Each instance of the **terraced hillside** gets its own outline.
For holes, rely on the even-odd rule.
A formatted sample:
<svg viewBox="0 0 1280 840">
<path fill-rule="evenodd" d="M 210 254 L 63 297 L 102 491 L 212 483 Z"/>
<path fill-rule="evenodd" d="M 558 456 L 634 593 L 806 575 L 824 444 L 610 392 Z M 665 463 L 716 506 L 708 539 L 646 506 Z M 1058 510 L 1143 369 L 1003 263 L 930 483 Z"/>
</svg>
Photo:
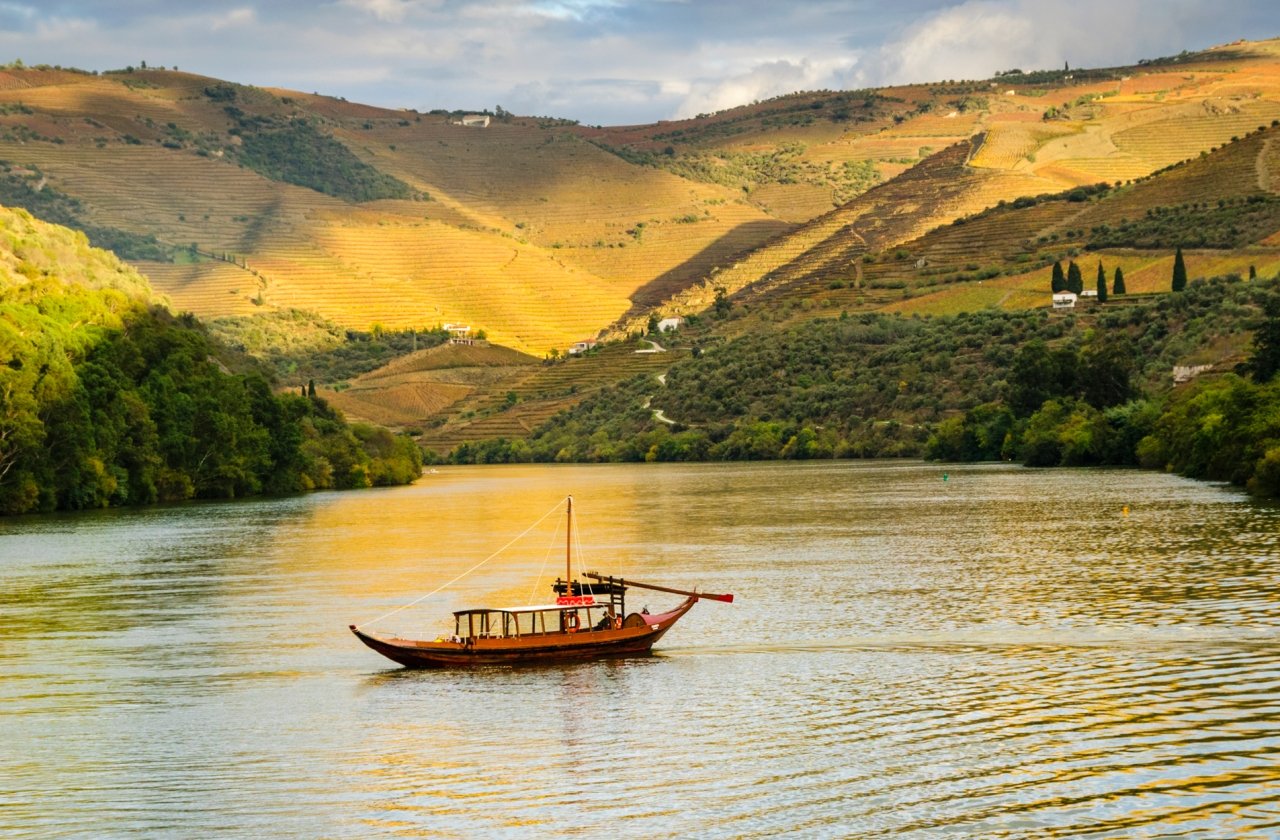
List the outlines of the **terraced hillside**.
<svg viewBox="0 0 1280 840">
<path fill-rule="evenodd" d="M 0 72 L 0 159 L 37 189 L 53 189 L 77 203 L 82 223 L 147 235 L 196 258 L 183 264 L 141 263 L 176 306 L 204 316 L 241 315 L 265 309 L 308 308 L 350 328 L 421 327 L 456 321 L 485 330 L 493 341 L 542 354 L 591 335 L 657 290 L 686 284 L 709 266 L 790 227 L 715 185 L 693 184 L 671 175 L 630 165 L 570 134 L 532 121 L 497 122 L 484 129 L 455 125 L 448 116 L 389 111 L 306 95 L 242 87 L 173 71 L 150 70 L 98 75 L 48 69 L 13 68 Z M 308 187 L 320 174 L 260 169 L 247 154 L 251 142 L 267 145 L 267 154 L 295 153 L 299 141 L 319 147 L 336 140 L 350 160 L 323 160 L 322 173 L 343 167 L 366 179 L 392 177 L 411 199 L 356 200 L 336 189 Z"/>
<path fill-rule="evenodd" d="M 1096 266 L 1102 263 L 1110 287 L 1116 268 L 1122 269 L 1129 294 L 1163 293 L 1169 289 L 1175 247 L 1183 247 L 1191 278 L 1232 274 L 1272 276 L 1280 273 L 1280 120 L 1276 126 L 1262 126 L 1212 152 L 1122 187 L 1083 189 L 1015 201 L 935 229 L 878 254 L 865 254 L 852 273 L 811 274 L 743 298 L 777 309 L 787 302 L 808 300 L 822 309 L 876 309 L 925 314 L 951 314 L 990 307 L 1021 309 L 1048 306 L 1051 263 L 1078 262 L 1089 290 L 1096 284 Z"/>
<path fill-rule="evenodd" d="M 530 354 L 500 363 L 446 364 L 430 353 L 350 381 L 327 396 L 354 416 L 424 431 L 437 449 L 478 436 L 518 435 L 611 380 L 661 374 L 675 356 L 620 343 L 582 357 L 541 365 L 536 359 L 602 333 L 619 340 L 645 328 L 652 314 L 700 314 L 721 295 L 777 322 L 854 308 L 938 312 L 969 308 L 1043 306 L 1047 263 L 1074 257 L 1091 280 L 1094 260 L 1125 271 L 1131 291 L 1158 291 L 1168 273 L 1170 231 L 1200 231 L 1184 243 L 1192 273 L 1277 268 L 1280 231 L 1267 227 L 1280 152 L 1270 123 L 1280 118 L 1280 44 L 1242 43 L 1124 69 L 1024 74 L 868 91 L 809 92 L 661 125 L 601 129 L 498 113 L 485 128 L 460 125 L 456 114 L 386 110 L 312 94 L 258 89 L 163 69 L 95 74 L 39 67 L 0 69 L 0 160 L 20 195 L 54 197 L 88 229 L 154 239 L 158 258 L 134 262 L 178 308 L 209 316 L 310 309 L 353 331 L 468 323 L 495 343 Z M 721 335 L 757 327 L 754 320 L 729 318 L 714 327 Z M 1100 182 L 1109 189 L 1071 198 L 1071 190 Z M 1233 221 L 1220 227 L 1204 221 L 1220 209 Z M 1056 192 L 1059 200 L 1017 200 Z"/>
<path fill-rule="evenodd" d="M 528 378 L 538 365 L 536 359 L 502 347 L 445 344 L 405 356 L 373 372 L 357 377 L 340 390 L 323 388 L 316 392 L 350 417 L 390 427 L 402 428 L 420 425 L 426 417 L 442 414 L 456 403 L 479 391 L 487 395 Z"/>
<path fill-rule="evenodd" d="M 930 217 L 910 197 L 913 182 L 940 204 L 964 201 L 966 191 L 988 189 L 989 174 L 965 166 L 971 145 L 962 143 L 933 156 L 927 164 L 759 251 L 718 275 L 740 315 L 724 319 L 702 318 L 689 339 L 767 332 L 783 325 L 860 310 L 943 315 L 989 308 L 1044 309 L 1050 304 L 1049 267 L 1054 260 L 1077 261 L 1091 289 L 1100 263 L 1110 287 L 1117 267 L 1125 274 L 1127 294 L 1105 305 L 1122 306 L 1169 291 L 1174 245 L 1186 244 L 1185 258 L 1191 278 L 1228 275 L 1280 276 L 1280 121 L 1274 126 L 1262 126 L 1212 152 L 1125 186 L 1083 188 L 1008 202 L 895 243 L 891 237 Z M 1243 336 L 1235 334 L 1183 361 L 1229 367 L 1241 358 Z M 432 441 L 442 450 L 465 440 L 520 437 L 519 428 L 509 427 L 494 435 L 481 423 Z M 1079 309 L 1085 317 L 1098 314 L 1094 303 Z M 1150 246 L 1151 237 L 1165 237 L 1163 246 Z"/>
<path fill-rule="evenodd" d="M 939 152 L 913 168 L 847 204 L 754 251 L 750 255 L 665 301 L 660 311 L 670 315 L 688 315 L 709 308 L 717 295 L 739 296 L 745 301 L 761 299 L 779 290 L 807 282 L 840 280 L 861 288 L 861 267 L 864 256 L 884 251 L 965 214 L 970 208 L 991 206 L 1006 197 L 1042 192 L 1050 183 L 1025 174 L 980 169 L 967 165 L 975 143 L 965 140 Z M 635 318 L 621 322 L 610 335 L 621 336 L 642 328 L 643 320 Z"/>
<path fill-rule="evenodd" d="M 1086 248 L 1092 230 L 1160 206 L 1194 201 L 1243 200 L 1269 188 L 1277 146 L 1269 132 L 1256 133 L 1261 121 L 1243 130 L 1240 114 L 1264 118 L 1275 105 L 1250 90 L 1251 103 L 1240 111 L 1219 113 L 1199 103 L 1191 110 L 1185 103 L 1113 106 L 1106 96 L 1106 112 L 1089 93 L 1067 118 L 1044 120 L 1040 101 L 1028 107 L 1017 93 L 993 104 L 981 121 L 988 132 L 941 149 L 853 201 L 769 242 L 764 246 L 709 273 L 702 283 L 671 294 L 658 310 L 665 314 L 690 314 L 705 310 L 720 291 L 779 322 L 844 311 L 876 309 L 944 313 L 988 307 L 1031 308 L 1047 306 L 1047 264 L 1076 252 L 1091 283 L 1095 264 Z M 1164 157 L 1144 160 L 1118 150 L 1100 150 L 1095 141 L 1153 122 L 1159 113 L 1191 118 L 1198 139 L 1178 148 L 1196 160 L 1154 178 L 1145 178 Z M 1117 267 L 1125 272 L 1131 293 L 1153 293 L 1167 289 L 1172 252 L 1106 247 L 1096 252 L 1111 277 Z M 1280 270 L 1280 256 L 1263 238 L 1241 250 L 1188 249 L 1187 259 L 1194 276 Z M 459 422 L 459 411 L 429 440 L 442 451 L 463 440 L 519 436 L 523 427 L 561 405 L 557 402 L 516 425 L 484 418 Z M 961 116 L 921 114 L 846 143 L 905 155 L 917 138 L 913 135 L 928 118 L 938 131 Z M 1062 189 L 1105 180 L 1138 180 L 1097 200 Z M 1144 89 L 1123 78 L 1116 83 L 1133 98 L 1167 96 L 1168 74 L 1155 73 L 1153 83 Z M 994 152 L 1023 133 L 1022 157 L 1001 162 Z M 754 319 L 729 320 L 714 328 L 723 335 L 760 328 Z M 620 322 L 610 336 L 618 338 L 644 328 L 645 313 Z M 1014 202 L 1013 197 L 1062 192 L 1054 201 Z M 1064 137 L 1069 142 L 1064 153 L 1044 149 Z M 1232 132 L 1256 132 L 1239 143 L 1231 143 Z M 1202 160 L 1198 156 L 1223 143 L 1228 146 Z M 1094 155 L 1085 166 L 1082 149 Z M 1045 165 L 1036 167 L 1038 149 Z M 1003 202 L 1007 207 L 981 212 Z"/>
<path fill-rule="evenodd" d="M 1034 259 L 1021 251 L 1020 241 L 1076 214 L 1081 207 L 1060 206 L 1019 217 L 1017 229 L 988 220 L 950 238 L 949 253 L 906 255 L 903 246 L 929 230 L 1023 196 L 1058 192 L 1085 185 L 1133 181 L 1178 161 L 1197 156 L 1280 117 L 1280 49 L 1275 42 L 1241 44 L 1156 62 L 1147 67 L 1048 75 L 1054 79 L 1005 77 L 985 83 L 885 89 L 868 113 L 874 115 L 833 140 L 817 142 L 806 154 L 837 147 L 880 149 L 882 157 L 930 151 L 922 140 L 947 141 L 947 125 L 965 126 L 964 141 L 934 152 L 891 180 L 708 275 L 703 282 L 667 298 L 657 309 L 671 315 L 702 311 L 722 292 L 749 300 L 812 300 L 829 307 L 871 308 L 897 302 L 927 278 L 964 279 L 991 272 L 990 261 Z M 662 135 L 646 135 L 636 129 L 616 129 L 611 139 L 638 149 L 679 133 L 693 147 L 733 148 L 739 134 L 713 125 L 699 132 L 696 125 L 667 124 Z M 731 114 L 720 119 L 758 144 L 761 121 Z M 635 331 L 644 319 L 635 317 L 620 322 L 611 336 Z"/>
<path fill-rule="evenodd" d="M 511 440 L 522 438 L 560 411 L 571 407 L 598 390 L 636 376 L 655 377 L 661 375 L 673 362 L 688 356 L 687 351 L 655 351 L 651 344 L 626 342 L 606 345 L 582 357 L 573 357 L 520 370 L 518 374 L 477 388 L 436 416 L 439 423 L 426 431 L 420 439 L 424 446 L 444 454 L 461 443 L 505 438 Z"/>
<path fill-rule="evenodd" d="M 174 71 L 150 69 L 103 73 L 15 67 L 0 70 L 0 158 L 29 183 L 78 200 L 83 224 L 156 238 L 184 263 L 138 263 L 179 308 L 205 315 L 244 315 L 280 308 L 309 308 L 349 328 L 416 327 L 459 321 L 485 330 L 493 341 L 542 355 L 615 324 L 633 326 L 655 308 L 673 311 L 702 307 L 715 292 L 828 275 L 868 252 L 888 250 L 936 225 L 1021 195 L 1138 178 L 1280 117 L 1280 49 L 1275 42 L 1241 43 L 1128 68 L 1028 74 L 871 90 L 800 93 L 689 120 L 614 129 L 498 115 L 483 129 L 459 125 L 455 114 L 386 110 L 312 94 L 247 87 Z M 968 144 L 960 166 L 948 150 Z"/>
</svg>

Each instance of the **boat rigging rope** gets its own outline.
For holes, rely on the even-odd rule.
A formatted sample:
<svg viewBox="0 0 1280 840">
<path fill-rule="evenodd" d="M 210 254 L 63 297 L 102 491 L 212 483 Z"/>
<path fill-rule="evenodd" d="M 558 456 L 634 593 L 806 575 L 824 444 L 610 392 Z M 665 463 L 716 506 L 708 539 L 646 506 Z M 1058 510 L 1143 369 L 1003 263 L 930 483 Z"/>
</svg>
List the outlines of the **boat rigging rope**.
<svg viewBox="0 0 1280 840">
<path fill-rule="evenodd" d="M 412 601 L 397 608 L 376 619 L 355 626 L 358 628 L 377 623 L 417 604 L 436 594 L 472 573 L 499 555 L 508 548 L 527 535 L 536 528 L 552 514 L 556 512 L 565 504 L 561 501 L 519 535 L 481 561 L 444 584 Z"/>
<path fill-rule="evenodd" d="M 541 582 L 541 578 L 545 572 L 548 561 L 556 545 L 559 532 L 558 525 L 551 535 L 551 540 L 546 550 L 541 568 L 532 588 L 526 605 L 529 606 L 533 605 L 536 594 Z"/>
</svg>

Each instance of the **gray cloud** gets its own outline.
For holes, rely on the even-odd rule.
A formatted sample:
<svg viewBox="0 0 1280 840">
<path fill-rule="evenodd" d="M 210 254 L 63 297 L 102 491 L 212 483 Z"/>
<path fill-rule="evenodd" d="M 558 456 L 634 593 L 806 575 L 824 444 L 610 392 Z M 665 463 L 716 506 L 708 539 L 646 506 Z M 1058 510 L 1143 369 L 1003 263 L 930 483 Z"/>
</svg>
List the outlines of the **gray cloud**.
<svg viewBox="0 0 1280 840">
<path fill-rule="evenodd" d="M 906 27 L 899 37 L 870 54 L 857 75 L 863 82 L 874 85 L 962 78 L 985 78 L 997 70 L 1013 68 L 1036 69 L 1059 67 L 1068 62 L 1075 66 L 1102 66 L 1124 64 L 1243 37 L 1263 38 L 1275 35 L 1280 16 L 1272 7 L 1248 2 L 1201 2 L 1191 0 L 968 0 L 936 11 Z"/>
<path fill-rule="evenodd" d="M 635 123 L 711 111 L 796 90 L 985 76 L 1006 68 L 1119 64 L 1240 38 L 1280 35 L 1280 14 L 1269 1 L 1231 0 L 906 0 L 891 4 L 861 0 L 817 0 L 785 5 L 772 0 L 457 0 L 219 0 L 197 3 L 82 0 L 0 0 L 0 57 L 102 70 L 146 61 L 245 83 L 316 91 L 387 107 L 478 108 L 500 104 L 514 111 L 576 118 L 589 123 Z"/>
</svg>

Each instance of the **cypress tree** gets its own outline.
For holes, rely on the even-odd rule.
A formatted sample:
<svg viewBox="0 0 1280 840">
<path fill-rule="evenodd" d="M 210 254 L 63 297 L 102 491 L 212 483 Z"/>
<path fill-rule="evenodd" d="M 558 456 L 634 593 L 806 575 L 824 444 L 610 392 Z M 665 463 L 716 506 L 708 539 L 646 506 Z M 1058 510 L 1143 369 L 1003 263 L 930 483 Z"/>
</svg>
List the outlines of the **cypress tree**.
<svg viewBox="0 0 1280 840">
<path fill-rule="evenodd" d="M 1126 294 L 1126 290 L 1124 282 L 1124 276 L 1121 268 L 1117 267 L 1115 270 L 1112 291 L 1113 294 L 1118 295 Z"/>
<path fill-rule="evenodd" d="M 315 386 L 314 379 L 309 379 L 307 387 L 307 396 L 311 398 L 316 398 L 316 390 Z"/>
<path fill-rule="evenodd" d="M 1066 279 L 1060 261 L 1055 261 L 1052 270 L 1051 288 L 1053 293 L 1058 293 L 1065 290 L 1066 286 Z"/>
<path fill-rule="evenodd" d="M 1067 270 L 1066 284 L 1067 290 L 1079 295 L 1083 290 L 1083 283 L 1082 274 L 1077 264 L 1071 261 Z"/>
<path fill-rule="evenodd" d="M 1175 292 L 1181 291 L 1186 288 L 1187 280 L 1187 274 L 1182 252 L 1180 246 L 1177 249 L 1173 269 L 1171 289 Z"/>
<path fill-rule="evenodd" d="M 1101 261 L 1099 261 L 1097 272 L 1097 298 L 1100 303 L 1105 302 L 1108 296 L 1105 272 Z"/>
</svg>

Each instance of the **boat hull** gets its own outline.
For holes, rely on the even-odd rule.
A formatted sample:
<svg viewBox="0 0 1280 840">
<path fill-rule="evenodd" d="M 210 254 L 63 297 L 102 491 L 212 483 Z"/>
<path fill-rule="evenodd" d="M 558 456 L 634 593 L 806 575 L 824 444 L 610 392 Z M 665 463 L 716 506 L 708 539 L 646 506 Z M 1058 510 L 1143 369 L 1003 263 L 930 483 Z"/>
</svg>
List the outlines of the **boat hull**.
<svg viewBox="0 0 1280 840">
<path fill-rule="evenodd" d="M 399 638 L 372 633 L 351 625 L 350 629 L 364 644 L 391 660 L 410 668 L 446 668 L 547 663 L 649 655 L 656 642 L 690 609 L 698 598 L 690 598 L 674 610 L 660 615 L 632 614 L 620 629 L 588 630 L 576 633 L 557 633 L 505 638 L 473 638 L 458 642 L 447 640 L 430 641 Z"/>
</svg>

